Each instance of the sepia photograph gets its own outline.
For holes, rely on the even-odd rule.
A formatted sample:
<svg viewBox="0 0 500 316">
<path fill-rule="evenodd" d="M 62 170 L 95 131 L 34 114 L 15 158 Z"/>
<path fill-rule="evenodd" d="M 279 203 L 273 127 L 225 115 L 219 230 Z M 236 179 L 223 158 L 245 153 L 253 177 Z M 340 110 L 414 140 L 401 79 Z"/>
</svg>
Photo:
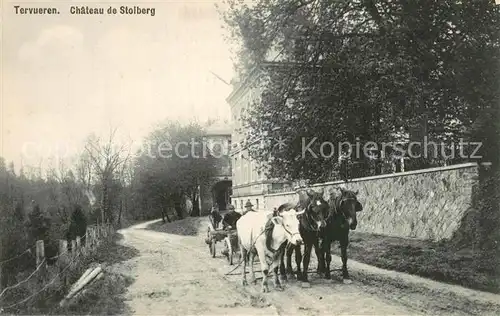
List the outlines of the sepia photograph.
<svg viewBox="0 0 500 316">
<path fill-rule="evenodd" d="M 0 2 L 0 315 L 422 315 L 500 315 L 500 0 L 4 0 Z"/>
</svg>

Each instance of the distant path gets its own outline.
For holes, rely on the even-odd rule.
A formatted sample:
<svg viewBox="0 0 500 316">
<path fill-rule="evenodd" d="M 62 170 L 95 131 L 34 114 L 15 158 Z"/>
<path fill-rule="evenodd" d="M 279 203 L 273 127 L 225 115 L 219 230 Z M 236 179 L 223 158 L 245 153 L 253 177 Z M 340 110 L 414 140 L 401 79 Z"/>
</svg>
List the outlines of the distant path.
<svg viewBox="0 0 500 316">
<path fill-rule="evenodd" d="M 300 288 L 294 281 L 287 284 L 283 292 L 276 292 L 270 283 L 271 293 L 259 294 L 260 284 L 247 287 L 241 286 L 241 276 L 239 267 L 231 276 L 223 277 L 231 269 L 226 260 L 219 258 L 211 258 L 203 236 L 189 236 L 145 230 L 146 226 L 159 221 L 150 221 L 120 231 L 124 237 L 122 244 L 136 248 L 140 252 L 139 256 L 116 267 L 122 272 L 135 278 L 135 282 L 131 285 L 127 294 L 127 303 L 135 315 L 143 315 L 228 315 L 327 315 L 342 314 L 351 315 L 355 314 L 374 315 L 414 315 L 419 313 L 395 302 L 386 300 L 367 292 L 356 282 L 346 286 L 338 281 L 326 281 L 316 280 L 309 289 Z M 185 220 L 167 224 L 168 231 L 182 230 L 182 225 L 200 226 L 204 231 L 204 219 L 196 218 L 189 218 Z M 219 252 L 223 244 L 218 244 Z"/>
</svg>

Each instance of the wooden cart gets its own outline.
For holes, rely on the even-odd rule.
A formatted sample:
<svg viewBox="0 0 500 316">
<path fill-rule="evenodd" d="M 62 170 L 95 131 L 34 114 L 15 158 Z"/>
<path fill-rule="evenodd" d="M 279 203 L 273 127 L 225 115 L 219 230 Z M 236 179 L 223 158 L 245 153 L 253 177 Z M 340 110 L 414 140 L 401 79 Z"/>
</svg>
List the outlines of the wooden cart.
<svg viewBox="0 0 500 316">
<path fill-rule="evenodd" d="M 230 265 L 233 265 L 233 259 L 237 253 L 239 256 L 239 244 L 238 240 L 237 231 L 234 229 L 235 230 L 231 230 L 227 231 L 227 235 L 224 239 L 225 245 L 225 249 L 223 249 L 222 254 L 225 255 Z"/>
<path fill-rule="evenodd" d="M 230 265 L 234 264 L 233 263 L 233 259 L 235 254 L 239 252 L 239 248 L 237 234 L 236 229 L 229 230 L 219 229 L 215 229 L 210 222 L 207 229 L 207 236 L 205 241 L 209 248 L 210 254 L 212 255 L 212 259 L 216 257 L 216 246 L 217 242 L 224 242 L 224 247 L 221 252 L 227 259 Z"/>
</svg>

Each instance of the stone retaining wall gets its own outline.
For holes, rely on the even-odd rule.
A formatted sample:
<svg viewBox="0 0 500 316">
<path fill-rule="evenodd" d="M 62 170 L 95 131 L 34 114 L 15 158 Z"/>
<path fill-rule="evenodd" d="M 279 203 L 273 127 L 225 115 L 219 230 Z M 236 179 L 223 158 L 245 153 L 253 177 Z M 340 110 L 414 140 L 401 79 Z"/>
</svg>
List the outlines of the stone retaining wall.
<svg viewBox="0 0 500 316">
<path fill-rule="evenodd" d="M 358 196 L 365 209 L 358 215 L 358 230 L 365 232 L 401 237 L 411 237 L 425 239 L 439 240 L 452 237 L 453 233 L 457 230 L 463 217 L 471 205 L 473 187 L 478 181 L 478 165 L 474 163 L 467 163 L 458 165 L 363 178 L 355 179 L 347 183 L 341 181 L 312 185 L 313 190 L 324 190 L 324 195 L 326 199 L 340 186 L 359 192 Z M 271 209 L 284 203 L 297 201 L 297 195 L 293 192 L 270 194 L 265 196 L 265 205 L 267 209 Z"/>
</svg>

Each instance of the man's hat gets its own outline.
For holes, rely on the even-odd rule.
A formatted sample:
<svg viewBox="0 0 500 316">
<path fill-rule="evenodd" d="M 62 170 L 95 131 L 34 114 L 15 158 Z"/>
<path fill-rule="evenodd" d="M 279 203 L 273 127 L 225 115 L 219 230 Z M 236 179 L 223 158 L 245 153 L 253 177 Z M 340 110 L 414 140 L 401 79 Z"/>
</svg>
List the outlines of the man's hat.
<svg viewBox="0 0 500 316">
<path fill-rule="evenodd" d="M 253 204 L 251 203 L 249 199 L 248 199 L 245 205 L 245 207 L 253 207 Z"/>
<path fill-rule="evenodd" d="M 235 207 L 231 204 L 229 204 L 228 209 L 229 210 L 235 210 Z"/>
</svg>

